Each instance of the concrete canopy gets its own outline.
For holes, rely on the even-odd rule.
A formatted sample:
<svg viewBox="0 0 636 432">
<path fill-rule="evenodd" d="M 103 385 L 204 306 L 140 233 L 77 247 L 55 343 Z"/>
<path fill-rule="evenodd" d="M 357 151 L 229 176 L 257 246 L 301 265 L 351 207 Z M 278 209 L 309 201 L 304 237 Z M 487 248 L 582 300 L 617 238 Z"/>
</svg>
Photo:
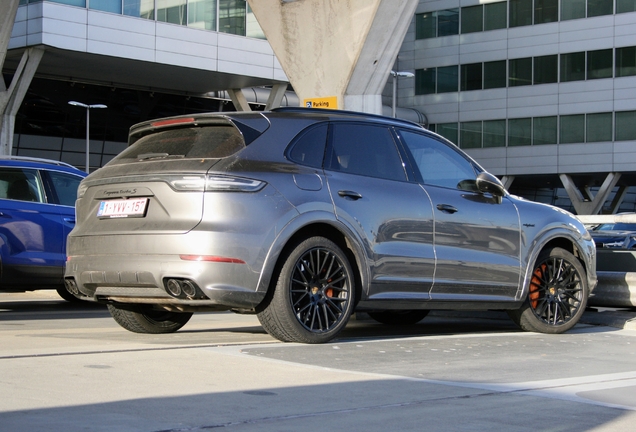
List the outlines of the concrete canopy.
<svg viewBox="0 0 636 432">
<path fill-rule="evenodd" d="M 381 95 L 419 0 L 248 0 L 251 7 L 289 80 L 301 102 L 309 99 L 318 100 L 330 98 L 329 103 L 335 98 L 336 108 L 382 114 Z"/>
</svg>

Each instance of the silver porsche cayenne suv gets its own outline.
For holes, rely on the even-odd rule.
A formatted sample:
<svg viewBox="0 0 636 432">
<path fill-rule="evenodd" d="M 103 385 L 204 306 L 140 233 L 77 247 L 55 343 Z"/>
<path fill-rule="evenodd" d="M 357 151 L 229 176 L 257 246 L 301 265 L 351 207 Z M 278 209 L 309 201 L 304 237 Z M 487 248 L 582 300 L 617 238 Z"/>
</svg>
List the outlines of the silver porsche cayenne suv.
<svg viewBox="0 0 636 432">
<path fill-rule="evenodd" d="M 200 114 L 148 121 L 131 127 L 128 148 L 104 167 L 91 174 L 79 185 L 75 227 L 68 237 L 66 287 L 75 297 L 105 303 L 116 321 L 127 330 L 143 333 L 172 333 L 185 325 L 195 311 L 230 311 L 256 314 L 265 330 L 278 340 L 320 344 L 334 338 L 346 325 L 353 311 L 365 312 L 380 323 L 406 325 L 421 321 L 430 309 L 503 310 L 524 330 L 558 334 L 574 327 L 584 311 L 589 294 L 596 284 L 595 246 L 584 226 L 572 215 L 560 209 L 511 196 L 496 177 L 488 173 L 454 145 L 414 123 L 361 113 L 282 107 L 270 112 Z"/>
</svg>

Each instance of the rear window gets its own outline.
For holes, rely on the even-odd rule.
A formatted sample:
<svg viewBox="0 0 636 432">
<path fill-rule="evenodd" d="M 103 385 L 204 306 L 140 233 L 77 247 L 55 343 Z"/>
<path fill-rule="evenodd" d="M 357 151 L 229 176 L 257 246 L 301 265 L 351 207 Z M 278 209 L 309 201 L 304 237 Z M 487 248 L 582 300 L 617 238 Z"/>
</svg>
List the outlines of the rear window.
<svg viewBox="0 0 636 432">
<path fill-rule="evenodd" d="M 232 126 L 221 125 L 219 126 L 208 126 L 170 129 L 151 134 L 141 138 L 117 156 L 114 160 L 131 159 L 145 160 L 152 159 L 177 158 L 223 158 L 234 154 L 246 146 L 240 132 Z"/>
</svg>

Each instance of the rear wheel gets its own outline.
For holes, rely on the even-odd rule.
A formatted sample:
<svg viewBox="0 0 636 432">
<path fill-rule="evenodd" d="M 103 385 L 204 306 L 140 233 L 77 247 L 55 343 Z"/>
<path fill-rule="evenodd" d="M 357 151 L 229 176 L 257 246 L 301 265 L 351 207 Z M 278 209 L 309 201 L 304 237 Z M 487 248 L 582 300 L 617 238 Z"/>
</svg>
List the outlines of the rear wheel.
<svg viewBox="0 0 636 432">
<path fill-rule="evenodd" d="M 572 328 L 579 320 L 585 309 L 588 296 L 588 290 L 586 274 L 584 268 L 575 256 L 562 248 L 554 248 L 541 252 L 535 264 L 530 284 L 528 295 L 522 307 L 518 310 L 508 312 L 509 316 L 524 330 L 529 331 L 552 334 L 562 333 Z"/>
<path fill-rule="evenodd" d="M 354 281 L 352 269 L 344 252 L 334 242 L 322 237 L 312 237 L 298 244 L 285 258 L 281 269 L 278 275 L 272 297 L 267 305 L 258 315 L 259 320 L 267 332 L 274 337 L 284 342 L 323 343 L 332 339 L 346 326 L 352 311 L 354 299 Z"/>
<path fill-rule="evenodd" d="M 369 316 L 380 323 L 388 325 L 412 325 L 417 323 L 427 316 L 429 312 L 428 310 L 398 310 L 394 311 L 368 312 Z"/>
<path fill-rule="evenodd" d="M 125 329 L 137 333 L 148 333 L 153 334 L 170 333 L 175 332 L 181 328 L 190 320 L 192 313 L 180 313 L 158 310 L 154 310 L 148 306 L 139 306 L 132 308 L 125 308 L 111 304 L 107 305 L 109 311 L 116 322 Z"/>
</svg>

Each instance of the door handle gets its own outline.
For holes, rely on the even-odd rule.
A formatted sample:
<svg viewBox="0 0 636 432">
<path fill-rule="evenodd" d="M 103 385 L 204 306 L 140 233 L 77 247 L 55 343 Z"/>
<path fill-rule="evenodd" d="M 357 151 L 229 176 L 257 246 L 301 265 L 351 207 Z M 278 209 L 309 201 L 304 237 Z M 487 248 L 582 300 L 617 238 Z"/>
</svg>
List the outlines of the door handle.
<svg viewBox="0 0 636 432">
<path fill-rule="evenodd" d="M 340 190 L 339 192 L 338 190 L 338 195 L 344 198 L 349 198 L 353 200 L 357 200 L 362 198 L 362 195 L 354 191 L 346 190 Z"/>
<path fill-rule="evenodd" d="M 458 209 L 450 205 L 446 204 L 438 204 L 437 207 L 437 209 L 445 213 L 447 213 L 452 214 L 457 212 L 459 210 Z"/>
<path fill-rule="evenodd" d="M 62 219 L 66 222 L 67 222 L 71 224 L 75 224 L 76 220 L 75 218 L 65 217 Z"/>
</svg>

